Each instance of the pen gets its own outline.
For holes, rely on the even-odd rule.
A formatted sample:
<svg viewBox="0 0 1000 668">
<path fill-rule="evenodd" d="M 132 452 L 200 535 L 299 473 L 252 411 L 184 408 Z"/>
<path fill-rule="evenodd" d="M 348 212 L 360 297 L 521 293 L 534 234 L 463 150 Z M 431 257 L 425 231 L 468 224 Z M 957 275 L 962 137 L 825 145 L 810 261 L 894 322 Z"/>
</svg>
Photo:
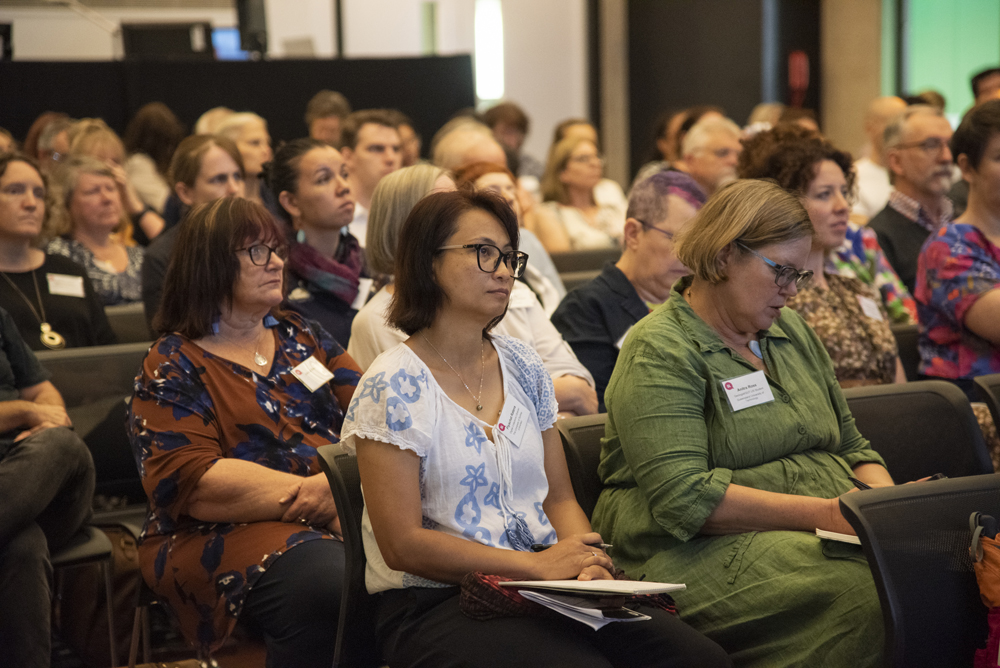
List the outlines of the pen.
<svg viewBox="0 0 1000 668">
<path fill-rule="evenodd" d="M 857 489 L 862 490 L 868 490 L 873 489 L 869 485 L 858 479 L 853 477 L 847 478 L 852 482 Z"/>
<path fill-rule="evenodd" d="M 553 545 L 538 544 L 533 544 L 531 548 L 533 552 L 538 552 L 543 551 L 547 549 Z M 589 546 L 593 547 L 597 547 L 603 550 L 613 547 L 613 545 L 604 543 L 594 544 Z"/>
</svg>

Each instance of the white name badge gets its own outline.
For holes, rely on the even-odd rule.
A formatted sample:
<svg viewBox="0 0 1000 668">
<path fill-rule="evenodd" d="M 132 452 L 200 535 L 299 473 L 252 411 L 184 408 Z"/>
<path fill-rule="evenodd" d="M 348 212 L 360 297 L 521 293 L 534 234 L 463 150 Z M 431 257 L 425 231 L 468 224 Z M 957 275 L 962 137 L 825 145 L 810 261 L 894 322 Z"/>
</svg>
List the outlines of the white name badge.
<svg viewBox="0 0 1000 668">
<path fill-rule="evenodd" d="M 82 298 L 85 296 L 83 277 L 61 274 L 47 273 L 46 276 L 50 294 Z"/>
<path fill-rule="evenodd" d="M 519 402 L 515 399 L 508 397 L 505 403 L 496 427 L 508 440 L 516 446 L 519 446 L 522 438 L 529 422 L 529 414 L 526 408 Z"/>
<path fill-rule="evenodd" d="M 877 303 L 872 299 L 862 295 L 858 295 L 857 298 L 863 312 L 866 316 L 877 321 L 883 321 L 883 317 L 881 312 L 878 307 Z"/>
<path fill-rule="evenodd" d="M 722 386 L 730 406 L 734 412 L 757 405 L 775 401 L 764 372 L 759 370 L 755 372 L 727 380 L 721 381 Z"/>
<path fill-rule="evenodd" d="M 360 310 L 368 300 L 371 289 L 374 282 L 373 279 L 361 277 L 359 280 L 359 284 L 357 296 L 351 306 L 352 309 L 356 310 Z"/>
<path fill-rule="evenodd" d="M 292 369 L 292 374 L 312 392 L 314 392 L 333 378 L 333 374 L 314 357 L 310 356 L 308 359 Z"/>
</svg>

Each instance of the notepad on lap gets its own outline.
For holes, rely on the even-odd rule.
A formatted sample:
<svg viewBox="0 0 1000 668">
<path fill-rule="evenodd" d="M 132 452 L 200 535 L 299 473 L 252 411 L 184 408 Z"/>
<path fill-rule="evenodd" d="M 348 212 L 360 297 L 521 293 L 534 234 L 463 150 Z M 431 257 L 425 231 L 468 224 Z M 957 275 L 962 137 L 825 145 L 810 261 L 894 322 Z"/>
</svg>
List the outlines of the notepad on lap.
<svg viewBox="0 0 1000 668">
<path fill-rule="evenodd" d="M 541 581 L 515 581 L 499 582 L 500 586 L 569 592 L 581 594 L 619 595 L 624 596 L 665 593 L 684 590 L 687 585 L 679 584 L 624 580 L 592 580 L 588 581 L 570 580 L 545 580 Z"/>
<path fill-rule="evenodd" d="M 817 528 L 815 532 L 818 537 L 830 540 L 853 544 L 861 545 L 860 539 L 856 536 L 834 532 L 823 530 Z"/>
</svg>

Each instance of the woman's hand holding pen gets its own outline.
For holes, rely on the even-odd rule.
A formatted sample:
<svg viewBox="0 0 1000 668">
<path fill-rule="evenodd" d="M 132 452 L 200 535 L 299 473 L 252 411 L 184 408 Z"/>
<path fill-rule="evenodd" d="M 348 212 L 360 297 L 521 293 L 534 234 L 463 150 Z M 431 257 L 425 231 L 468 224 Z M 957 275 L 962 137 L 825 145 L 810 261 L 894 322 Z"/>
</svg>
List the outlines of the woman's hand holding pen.
<svg viewBox="0 0 1000 668">
<path fill-rule="evenodd" d="M 537 553 L 538 568 L 536 579 L 549 580 L 577 578 L 581 580 L 612 579 L 610 571 L 613 567 L 612 561 L 600 547 L 603 543 L 599 534 L 593 532 L 567 537 Z"/>
</svg>

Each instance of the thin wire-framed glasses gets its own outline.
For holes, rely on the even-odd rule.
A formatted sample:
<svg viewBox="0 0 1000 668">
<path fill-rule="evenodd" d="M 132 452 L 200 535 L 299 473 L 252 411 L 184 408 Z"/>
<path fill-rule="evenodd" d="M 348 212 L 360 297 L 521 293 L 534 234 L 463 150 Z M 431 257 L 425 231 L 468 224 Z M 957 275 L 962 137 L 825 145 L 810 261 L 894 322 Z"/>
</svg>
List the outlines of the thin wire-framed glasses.
<svg viewBox="0 0 1000 668">
<path fill-rule="evenodd" d="M 640 219 L 636 219 L 645 229 L 652 230 L 660 233 L 664 235 L 667 239 L 672 240 L 674 239 L 674 233 L 663 229 L 658 228 Z"/>
<path fill-rule="evenodd" d="M 523 275 L 527 265 L 529 254 L 519 251 L 513 250 L 505 252 L 493 244 L 481 244 L 452 245 L 440 247 L 438 251 L 464 249 L 475 249 L 479 270 L 488 273 L 496 272 L 502 260 L 509 270 L 513 278 L 519 278 Z"/>
<path fill-rule="evenodd" d="M 289 249 L 287 245 L 281 244 L 274 248 L 262 243 L 258 243 L 246 248 L 237 249 L 237 252 L 247 251 L 253 265 L 262 266 L 266 266 L 270 261 L 272 253 L 276 255 L 283 261 L 288 259 Z"/>
<path fill-rule="evenodd" d="M 775 273 L 775 284 L 781 288 L 785 288 L 794 281 L 797 289 L 802 289 L 806 287 L 812 279 L 814 272 L 810 270 L 799 271 L 795 267 L 787 265 L 780 265 L 740 242 L 736 242 L 740 247 L 756 256 L 768 265 Z"/>
<path fill-rule="evenodd" d="M 930 156 L 937 156 L 941 154 L 945 148 L 949 146 L 948 141 L 939 137 L 932 137 L 919 142 L 901 143 L 889 148 L 900 149 L 919 148 L 926 154 Z"/>
</svg>

